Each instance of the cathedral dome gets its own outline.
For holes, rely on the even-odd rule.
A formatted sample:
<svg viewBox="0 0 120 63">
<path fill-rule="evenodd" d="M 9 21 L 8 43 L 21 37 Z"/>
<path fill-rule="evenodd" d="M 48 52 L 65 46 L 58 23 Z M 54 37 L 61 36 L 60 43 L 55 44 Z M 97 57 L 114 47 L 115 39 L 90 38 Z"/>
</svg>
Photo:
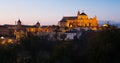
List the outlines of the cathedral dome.
<svg viewBox="0 0 120 63">
<path fill-rule="evenodd" d="M 86 15 L 88 15 L 83 12 L 79 15 Z"/>
</svg>

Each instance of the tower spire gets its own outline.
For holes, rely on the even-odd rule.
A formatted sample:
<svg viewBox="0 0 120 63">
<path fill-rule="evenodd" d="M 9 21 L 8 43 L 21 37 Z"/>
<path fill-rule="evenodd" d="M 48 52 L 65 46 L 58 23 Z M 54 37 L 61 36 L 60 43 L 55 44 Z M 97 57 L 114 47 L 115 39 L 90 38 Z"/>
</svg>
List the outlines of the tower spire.
<svg viewBox="0 0 120 63">
<path fill-rule="evenodd" d="M 80 15 L 80 11 L 79 10 L 77 15 Z"/>
</svg>

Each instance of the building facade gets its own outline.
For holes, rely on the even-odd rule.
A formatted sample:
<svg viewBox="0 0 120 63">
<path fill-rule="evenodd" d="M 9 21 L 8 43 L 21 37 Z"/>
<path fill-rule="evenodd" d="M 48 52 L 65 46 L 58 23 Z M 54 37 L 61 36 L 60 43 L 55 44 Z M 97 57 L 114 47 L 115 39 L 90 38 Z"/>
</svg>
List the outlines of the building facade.
<svg viewBox="0 0 120 63">
<path fill-rule="evenodd" d="M 61 18 L 63 19 L 58 22 L 58 26 L 62 27 L 75 28 L 79 27 L 84 28 L 91 28 L 93 30 L 97 30 L 97 29 L 99 25 L 98 26 L 98 21 L 96 16 L 92 18 L 89 18 L 88 15 L 83 12 L 81 14 L 78 10 L 78 12 L 77 16 L 70 16 L 69 18 L 69 16 Z"/>
<path fill-rule="evenodd" d="M 27 33 L 31 33 L 36 34 L 40 32 L 41 32 L 41 30 L 40 23 L 38 22 L 34 25 L 23 25 L 20 19 L 16 22 L 16 24 L 15 25 L 11 25 L 7 24 L 4 25 L 0 25 L 0 35 L 3 36 L 16 36 L 17 38 L 24 37 L 25 34 Z"/>
</svg>

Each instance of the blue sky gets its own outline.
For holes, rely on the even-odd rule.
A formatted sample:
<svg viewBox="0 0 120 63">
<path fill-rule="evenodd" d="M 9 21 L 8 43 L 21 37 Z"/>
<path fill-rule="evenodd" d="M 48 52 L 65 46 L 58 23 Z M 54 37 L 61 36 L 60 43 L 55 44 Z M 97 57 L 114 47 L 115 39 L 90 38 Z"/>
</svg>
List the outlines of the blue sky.
<svg viewBox="0 0 120 63">
<path fill-rule="evenodd" d="M 33 25 L 38 21 L 43 25 L 50 25 L 57 24 L 59 20 L 61 20 L 63 16 L 76 16 L 76 15 L 78 11 L 78 9 L 81 13 L 83 9 L 84 11 L 84 12 L 88 14 L 89 17 L 94 17 L 96 15 L 98 19 L 98 20 L 109 21 L 107 20 L 118 22 L 120 22 L 120 6 L 119 8 L 120 4 L 120 0 L 0 0 L 0 24 L 15 24 L 15 21 L 19 20 L 17 19 L 21 19 L 21 20 L 23 24 L 28 24 Z"/>
</svg>

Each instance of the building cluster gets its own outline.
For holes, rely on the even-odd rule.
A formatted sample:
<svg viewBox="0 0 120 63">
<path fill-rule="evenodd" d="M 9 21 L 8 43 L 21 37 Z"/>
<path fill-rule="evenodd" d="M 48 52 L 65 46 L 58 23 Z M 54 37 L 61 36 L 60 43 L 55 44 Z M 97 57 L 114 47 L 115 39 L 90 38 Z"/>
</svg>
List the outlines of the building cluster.
<svg viewBox="0 0 120 63">
<path fill-rule="evenodd" d="M 77 16 L 71 16 L 63 17 L 62 20 L 58 21 L 58 25 L 41 26 L 40 27 L 40 23 L 38 22 L 34 25 L 23 25 L 21 20 L 19 19 L 15 25 L 10 25 L 4 24 L 6 25 L 0 25 L 0 36 L 4 36 L 15 37 L 18 41 L 21 38 L 27 37 L 29 33 L 33 35 L 40 36 L 47 38 L 48 38 L 48 40 L 72 40 L 75 38 L 79 38 L 82 34 L 83 30 L 98 30 L 99 25 L 96 16 L 92 18 L 89 18 L 88 15 L 83 12 L 81 14 L 78 10 L 78 12 Z"/>
</svg>

